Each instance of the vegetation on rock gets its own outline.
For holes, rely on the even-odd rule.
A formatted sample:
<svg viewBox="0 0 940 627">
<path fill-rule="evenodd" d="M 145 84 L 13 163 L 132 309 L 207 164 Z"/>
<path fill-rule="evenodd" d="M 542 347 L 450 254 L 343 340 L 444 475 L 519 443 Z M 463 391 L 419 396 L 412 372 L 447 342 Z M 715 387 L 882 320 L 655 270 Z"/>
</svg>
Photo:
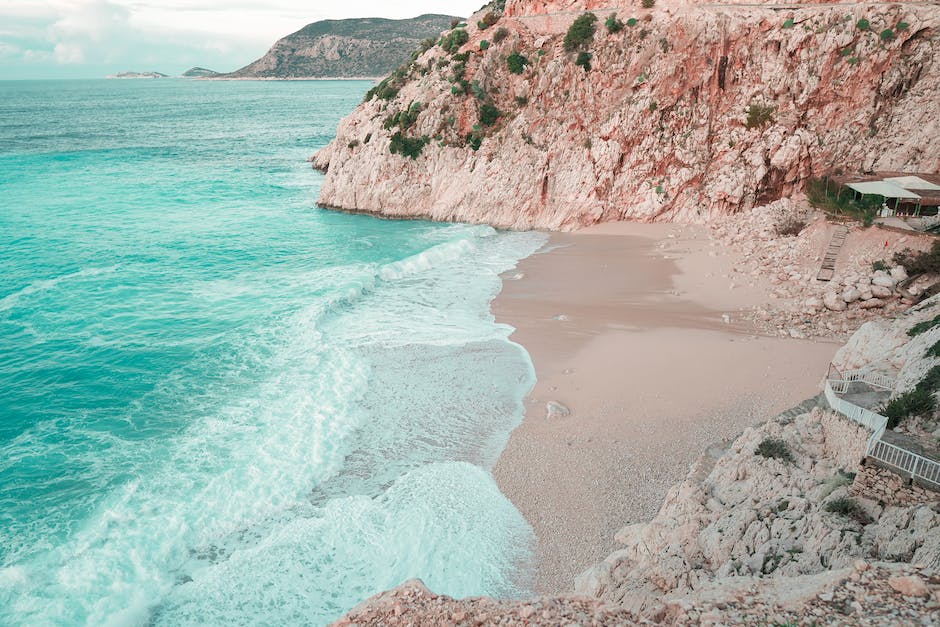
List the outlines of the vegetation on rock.
<svg viewBox="0 0 940 627">
<path fill-rule="evenodd" d="M 575 65 L 583 68 L 585 72 L 589 72 L 592 68 L 591 62 L 593 55 L 585 51 L 581 51 L 576 58 Z"/>
<path fill-rule="evenodd" d="M 568 52 L 573 52 L 593 39 L 596 29 L 597 16 L 591 12 L 587 12 L 578 17 L 569 28 L 564 39 L 564 49 Z"/>
<path fill-rule="evenodd" d="M 525 71 L 525 67 L 529 64 L 529 60 L 524 56 L 515 51 L 507 58 L 507 62 L 510 72 L 514 74 L 521 74 Z"/>
<path fill-rule="evenodd" d="M 755 451 L 756 455 L 779 460 L 785 462 L 792 462 L 793 458 L 788 446 L 783 440 L 772 438 L 767 438 L 760 442 Z"/>
<path fill-rule="evenodd" d="M 625 25 L 623 21 L 618 18 L 616 13 L 608 17 L 605 23 L 607 30 L 611 33 L 615 33 L 619 32 L 623 30 Z"/>
<path fill-rule="evenodd" d="M 776 107 L 769 105 L 765 105 L 756 103 L 752 103 L 748 109 L 747 121 L 745 125 L 748 129 L 761 128 L 774 122 L 774 115 L 776 111 Z"/>
<path fill-rule="evenodd" d="M 392 135 L 389 149 L 392 154 L 400 154 L 405 157 L 409 157 L 414 160 L 420 156 L 425 146 L 430 142 L 430 138 L 426 136 L 419 138 L 412 138 L 404 136 L 400 131 Z"/>
<path fill-rule="evenodd" d="M 934 242 L 930 250 L 925 252 L 917 252 L 907 249 L 894 255 L 894 262 L 904 268 L 910 276 L 932 273 L 940 273 L 940 240 Z"/>
<path fill-rule="evenodd" d="M 822 210 L 830 216 L 836 218 L 847 218 L 861 220 L 865 226 L 870 226 L 883 202 L 883 197 L 877 196 L 863 196 L 857 199 L 853 197 L 851 192 L 845 193 L 839 184 L 827 178 L 811 179 L 807 182 L 806 193 L 811 205 Z"/>
<path fill-rule="evenodd" d="M 832 500 L 827 503 L 825 507 L 827 512 L 833 513 L 853 519 L 863 526 L 871 523 L 872 519 L 865 511 L 858 502 L 851 498 L 847 497 L 841 497 Z"/>
<path fill-rule="evenodd" d="M 462 46 L 466 44 L 469 40 L 469 35 L 467 31 L 463 29 L 457 29 L 452 31 L 441 39 L 440 44 L 441 48 L 452 54 L 456 54 Z"/>
</svg>

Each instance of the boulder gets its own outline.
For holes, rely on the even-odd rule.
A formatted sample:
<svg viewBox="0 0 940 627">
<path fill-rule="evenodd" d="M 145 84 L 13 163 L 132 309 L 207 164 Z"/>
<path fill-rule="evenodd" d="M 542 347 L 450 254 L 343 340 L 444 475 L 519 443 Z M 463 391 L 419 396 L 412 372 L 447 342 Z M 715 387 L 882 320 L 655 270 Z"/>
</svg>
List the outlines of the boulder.
<svg viewBox="0 0 940 627">
<path fill-rule="evenodd" d="M 898 282 L 903 281 L 909 278 L 909 276 L 906 270 L 903 266 L 896 266 L 891 269 L 890 274 L 891 277 Z"/>
<path fill-rule="evenodd" d="M 894 590 L 905 596 L 912 597 L 927 597 L 930 593 L 929 589 L 925 582 L 919 577 L 914 574 L 909 576 L 901 576 L 889 578 L 888 583 Z"/>
<path fill-rule="evenodd" d="M 859 306 L 862 309 L 872 309 L 881 308 L 885 306 L 885 302 L 877 298 L 873 298 L 862 302 Z"/>
<path fill-rule="evenodd" d="M 890 276 L 882 274 L 883 275 L 877 275 L 873 277 L 872 282 L 872 286 L 879 286 L 893 289 L 896 285 L 897 281 Z"/>
<path fill-rule="evenodd" d="M 847 310 L 847 304 L 839 295 L 832 293 L 827 293 L 823 300 L 824 305 L 828 310 L 840 312 Z"/>
<path fill-rule="evenodd" d="M 850 287 L 843 291 L 841 296 L 842 300 L 846 303 L 853 303 L 861 298 L 861 292 L 857 289 L 853 287 Z"/>
<path fill-rule="evenodd" d="M 871 290 L 872 297 L 886 299 L 884 298 L 889 298 L 893 295 L 893 291 L 889 288 L 878 285 L 872 285 Z"/>
</svg>

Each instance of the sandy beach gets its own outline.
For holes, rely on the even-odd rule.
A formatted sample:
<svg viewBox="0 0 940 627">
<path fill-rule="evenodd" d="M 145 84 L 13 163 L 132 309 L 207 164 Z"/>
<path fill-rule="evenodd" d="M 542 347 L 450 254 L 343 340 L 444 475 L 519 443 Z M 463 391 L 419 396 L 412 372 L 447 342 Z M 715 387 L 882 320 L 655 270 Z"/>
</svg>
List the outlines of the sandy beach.
<svg viewBox="0 0 940 627">
<path fill-rule="evenodd" d="M 571 592 L 575 576 L 616 549 L 614 535 L 622 526 L 653 517 L 669 486 L 683 479 L 698 458 L 719 453 L 723 444 L 744 430 L 817 394 L 828 364 L 838 347 L 838 343 L 762 337 L 738 315 L 741 310 L 768 301 L 768 285 L 734 283 L 731 271 L 738 257 L 710 239 L 707 229 L 701 226 L 617 223 L 604 225 L 573 234 L 553 234 L 547 247 L 507 274 L 503 291 L 492 306 L 498 319 L 517 328 L 512 338 L 529 350 L 539 379 L 527 401 L 524 423 L 514 431 L 493 472 L 501 488 L 534 527 L 538 541 L 535 590 L 540 593 Z M 571 414 L 547 418 L 546 403 L 561 402 Z"/>
</svg>

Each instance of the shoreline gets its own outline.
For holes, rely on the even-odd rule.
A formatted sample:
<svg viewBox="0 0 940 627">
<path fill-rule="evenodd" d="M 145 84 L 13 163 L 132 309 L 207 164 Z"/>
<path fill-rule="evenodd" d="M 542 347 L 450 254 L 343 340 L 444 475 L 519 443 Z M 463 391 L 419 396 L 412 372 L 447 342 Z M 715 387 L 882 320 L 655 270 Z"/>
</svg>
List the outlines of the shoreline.
<svg viewBox="0 0 940 627">
<path fill-rule="evenodd" d="M 617 549 L 614 534 L 626 524 L 648 520 L 656 514 L 669 487 L 685 478 L 691 465 L 704 456 L 718 456 L 723 442 L 818 393 L 818 385 L 840 342 L 784 339 L 762 335 L 741 315 L 748 308 L 768 302 L 771 287 L 764 280 L 736 286 L 730 276 L 738 257 L 712 240 L 705 226 L 669 224 L 609 223 L 574 233 L 552 233 L 546 246 L 504 276 L 503 290 L 491 304 L 496 319 L 517 329 L 510 338 L 528 350 L 539 379 L 526 400 L 524 421 L 513 432 L 492 473 L 499 486 L 536 531 L 534 592 L 541 594 L 570 592 L 576 576 Z M 560 403 L 571 415 L 547 417 L 547 403 Z"/>
</svg>

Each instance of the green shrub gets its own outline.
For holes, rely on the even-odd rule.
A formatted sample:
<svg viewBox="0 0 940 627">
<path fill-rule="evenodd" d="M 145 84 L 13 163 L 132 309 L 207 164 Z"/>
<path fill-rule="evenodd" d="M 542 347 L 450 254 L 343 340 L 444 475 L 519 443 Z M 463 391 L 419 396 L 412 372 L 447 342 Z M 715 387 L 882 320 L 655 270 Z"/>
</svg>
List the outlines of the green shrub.
<svg viewBox="0 0 940 627">
<path fill-rule="evenodd" d="M 564 49 L 569 52 L 573 52 L 593 39 L 596 29 L 597 16 L 591 12 L 587 12 L 578 17 L 572 24 L 565 35 L 564 42 Z"/>
<path fill-rule="evenodd" d="M 626 22 L 626 25 L 630 27 L 631 27 L 635 26 L 638 22 L 639 21 L 635 18 L 630 17 Z"/>
<path fill-rule="evenodd" d="M 642 0 L 642 6 L 647 9 L 649 9 L 653 8 L 655 4 L 655 0 Z"/>
<path fill-rule="evenodd" d="M 529 101 L 528 97 L 524 96 L 516 96 L 515 101 L 518 106 L 523 107 L 527 105 Z"/>
<path fill-rule="evenodd" d="M 592 68 L 591 63 L 593 56 L 592 54 L 585 51 L 580 51 L 574 64 L 583 68 L 585 72 L 590 72 Z"/>
<path fill-rule="evenodd" d="M 940 341 L 935 342 L 926 352 L 926 356 L 931 357 L 940 357 Z"/>
<path fill-rule="evenodd" d="M 754 103 L 749 106 L 747 119 L 745 126 L 749 129 L 760 128 L 765 126 L 774 122 L 774 114 L 776 110 L 774 106 Z"/>
<path fill-rule="evenodd" d="M 888 420 L 887 427 L 892 430 L 908 418 L 927 415 L 935 409 L 935 401 L 932 392 L 919 385 L 913 389 L 898 396 L 886 403 L 881 412 Z"/>
<path fill-rule="evenodd" d="M 940 315 L 939 315 L 931 320 L 921 322 L 916 324 L 907 331 L 908 337 L 915 337 L 940 325 Z"/>
<path fill-rule="evenodd" d="M 491 43 L 487 40 L 481 40 L 479 44 L 480 51 L 481 50 L 485 50 L 489 49 Z"/>
<path fill-rule="evenodd" d="M 896 26 L 897 30 L 902 31 L 906 30 L 909 28 L 909 24 L 903 21 L 901 21 Z"/>
<path fill-rule="evenodd" d="M 496 23 L 499 19 L 499 15 L 493 11 L 489 11 L 478 23 L 479 30 L 485 30 Z"/>
<path fill-rule="evenodd" d="M 469 35 L 467 31 L 463 29 L 458 29 L 453 31 L 441 39 L 440 45 L 444 50 L 452 54 L 456 54 L 462 46 L 466 44 L 469 40 Z"/>
<path fill-rule="evenodd" d="M 529 63 L 527 58 L 515 51 L 507 58 L 507 62 L 510 72 L 514 74 L 522 74 Z"/>
<path fill-rule="evenodd" d="M 493 42 L 497 44 L 501 42 L 507 38 L 511 31 L 503 27 L 498 28 L 493 35 Z"/>
<path fill-rule="evenodd" d="M 351 151 L 352 150 L 359 146 L 360 144 L 359 140 L 354 140 L 350 142 L 349 141 L 348 147 Z"/>
<path fill-rule="evenodd" d="M 908 274 L 911 276 L 923 274 L 940 272 L 940 240 L 934 242 L 930 250 L 925 252 L 916 252 L 909 249 L 896 253 L 893 258 L 895 263 L 904 267 Z"/>
<path fill-rule="evenodd" d="M 872 519 L 858 503 L 853 499 L 846 497 L 842 497 L 831 500 L 825 506 L 825 511 L 853 519 L 862 525 L 867 525 L 871 523 Z"/>
<path fill-rule="evenodd" d="M 656 101 L 652 101 L 649 106 L 649 110 L 651 113 L 656 111 L 658 108 L 658 104 Z"/>
<path fill-rule="evenodd" d="M 480 123 L 484 126 L 491 126 L 496 123 L 499 118 L 502 114 L 497 107 L 488 103 L 482 105 L 480 111 Z"/>
<path fill-rule="evenodd" d="M 474 151 L 478 151 L 480 148 L 485 135 L 481 127 L 475 125 L 472 132 L 467 134 L 465 138 L 468 146 Z"/>
<path fill-rule="evenodd" d="M 389 150 L 393 154 L 400 154 L 404 157 L 409 157 L 414 160 L 420 156 L 425 146 L 430 142 L 430 138 L 426 136 L 419 138 L 412 138 L 404 136 L 401 132 L 397 132 L 392 136 Z"/>
<path fill-rule="evenodd" d="M 774 438 L 765 438 L 758 446 L 755 451 L 755 455 L 776 459 L 785 462 L 793 462 L 793 457 L 789 449 L 788 445 L 782 440 Z"/>
<path fill-rule="evenodd" d="M 471 87 L 474 97 L 481 101 L 487 101 L 487 96 L 486 92 L 482 86 L 480 85 L 479 81 L 474 80 Z"/>
<path fill-rule="evenodd" d="M 859 30 L 866 31 L 870 30 L 870 23 L 866 18 L 862 18 L 857 21 L 856 25 Z"/>
<path fill-rule="evenodd" d="M 794 25 L 794 19 L 790 18 L 786 20 L 785 21 L 782 26 L 783 29 L 789 29 L 793 27 Z"/>
<path fill-rule="evenodd" d="M 624 22 L 617 18 L 617 14 L 613 14 L 608 17 L 605 23 L 608 32 L 612 33 L 616 33 L 621 32 L 624 28 Z"/>
<path fill-rule="evenodd" d="M 867 226 L 871 225 L 884 200 L 881 196 L 863 196 L 857 199 L 850 193 L 844 194 L 841 185 L 824 177 L 819 179 L 811 179 L 807 182 L 806 193 L 811 205 L 834 217 L 847 217 L 860 220 Z"/>
<path fill-rule="evenodd" d="M 896 36 L 893 30 L 889 28 L 882 30 L 880 34 L 880 39 L 884 42 L 888 42 L 894 40 Z"/>
<path fill-rule="evenodd" d="M 890 270 L 890 266 L 883 260 L 877 260 L 872 263 L 872 271 L 875 272 L 881 271 L 886 272 Z"/>
</svg>

